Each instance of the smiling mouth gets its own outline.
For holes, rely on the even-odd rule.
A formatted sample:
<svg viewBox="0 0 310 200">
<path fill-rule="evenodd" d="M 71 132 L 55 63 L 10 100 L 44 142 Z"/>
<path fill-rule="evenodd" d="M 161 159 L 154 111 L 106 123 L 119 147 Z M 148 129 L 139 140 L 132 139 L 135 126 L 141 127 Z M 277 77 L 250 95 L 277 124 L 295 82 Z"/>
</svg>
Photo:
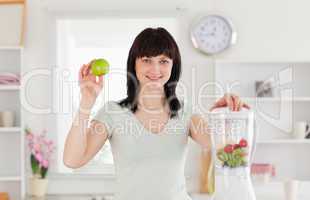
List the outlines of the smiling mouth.
<svg viewBox="0 0 310 200">
<path fill-rule="evenodd" d="M 158 80 L 162 78 L 162 76 L 158 77 L 152 77 L 146 76 L 147 78 L 154 81 L 154 80 Z"/>
</svg>

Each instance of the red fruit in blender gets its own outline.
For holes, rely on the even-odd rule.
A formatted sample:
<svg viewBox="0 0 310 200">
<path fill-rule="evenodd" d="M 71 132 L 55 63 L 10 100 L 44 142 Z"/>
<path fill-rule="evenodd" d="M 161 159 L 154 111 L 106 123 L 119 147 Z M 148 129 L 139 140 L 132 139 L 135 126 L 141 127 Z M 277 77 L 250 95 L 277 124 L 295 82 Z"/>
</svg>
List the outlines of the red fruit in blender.
<svg viewBox="0 0 310 200">
<path fill-rule="evenodd" d="M 240 145 L 238 144 L 234 144 L 234 149 L 240 148 Z"/>
<path fill-rule="evenodd" d="M 240 155 L 243 157 L 247 156 L 249 154 L 245 153 L 241 153 Z"/>
<path fill-rule="evenodd" d="M 226 146 L 225 145 L 224 152 L 229 153 L 233 152 L 234 148 L 234 146 L 230 144 Z"/>
<path fill-rule="evenodd" d="M 248 143 L 247 144 L 247 140 L 243 139 L 241 139 L 239 143 L 240 147 L 247 147 Z"/>
</svg>

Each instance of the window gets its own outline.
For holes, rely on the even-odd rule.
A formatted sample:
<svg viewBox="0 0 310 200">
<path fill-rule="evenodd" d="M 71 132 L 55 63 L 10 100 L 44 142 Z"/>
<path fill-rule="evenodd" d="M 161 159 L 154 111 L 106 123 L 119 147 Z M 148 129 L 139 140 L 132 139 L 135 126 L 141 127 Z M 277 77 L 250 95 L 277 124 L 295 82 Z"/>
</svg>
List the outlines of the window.
<svg viewBox="0 0 310 200">
<path fill-rule="evenodd" d="M 97 155 L 88 164 L 77 170 L 72 170 L 63 165 L 62 159 L 64 143 L 79 104 L 80 97 L 78 83 L 78 73 L 81 65 L 88 62 L 93 59 L 102 57 L 107 59 L 110 63 L 110 69 L 111 73 L 105 79 L 103 91 L 99 96 L 93 110 L 92 117 L 100 107 L 108 100 L 119 100 L 126 97 L 126 63 L 129 50 L 132 43 L 137 34 L 147 27 L 164 27 L 177 39 L 177 18 L 139 18 L 123 19 L 119 18 L 91 19 L 58 19 L 56 24 L 57 28 L 57 68 L 55 92 L 56 96 L 57 118 L 57 138 L 58 142 L 57 165 L 56 169 L 58 173 L 113 173 L 113 159 L 109 142 L 107 142 Z"/>
</svg>

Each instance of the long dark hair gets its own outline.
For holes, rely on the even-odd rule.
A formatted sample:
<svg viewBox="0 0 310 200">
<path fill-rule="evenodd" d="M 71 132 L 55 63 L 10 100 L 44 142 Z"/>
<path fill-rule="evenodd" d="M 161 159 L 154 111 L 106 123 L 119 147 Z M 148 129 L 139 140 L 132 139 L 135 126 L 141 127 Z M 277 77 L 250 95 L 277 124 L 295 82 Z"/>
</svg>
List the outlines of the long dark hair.
<svg viewBox="0 0 310 200">
<path fill-rule="evenodd" d="M 139 82 L 136 75 L 135 64 L 137 58 L 148 57 L 152 57 L 157 56 L 162 54 L 168 57 L 173 60 L 173 64 L 170 78 L 164 86 L 164 90 L 166 98 L 168 101 L 171 114 L 170 117 L 172 118 L 178 115 L 178 111 L 181 107 L 181 104 L 176 95 L 176 90 L 177 84 L 181 75 L 181 58 L 180 54 L 179 49 L 174 39 L 168 31 L 161 27 L 156 28 L 147 28 L 137 35 L 130 49 L 127 61 L 127 97 L 119 102 L 120 106 L 129 108 L 134 114 L 137 109 L 137 96 L 139 92 Z"/>
</svg>

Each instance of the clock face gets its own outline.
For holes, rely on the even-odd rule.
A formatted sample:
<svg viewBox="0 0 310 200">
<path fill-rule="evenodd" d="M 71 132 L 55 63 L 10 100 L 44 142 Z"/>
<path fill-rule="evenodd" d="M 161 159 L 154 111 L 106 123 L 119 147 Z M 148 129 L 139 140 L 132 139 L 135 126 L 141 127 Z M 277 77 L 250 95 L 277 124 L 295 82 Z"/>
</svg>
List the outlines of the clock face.
<svg viewBox="0 0 310 200">
<path fill-rule="evenodd" d="M 210 15 L 201 19 L 193 28 L 191 32 L 191 38 L 194 46 L 204 52 L 208 54 L 214 54 L 219 53 L 226 49 L 235 42 L 236 35 L 231 24 L 228 20 L 223 17 L 216 15 Z"/>
</svg>

